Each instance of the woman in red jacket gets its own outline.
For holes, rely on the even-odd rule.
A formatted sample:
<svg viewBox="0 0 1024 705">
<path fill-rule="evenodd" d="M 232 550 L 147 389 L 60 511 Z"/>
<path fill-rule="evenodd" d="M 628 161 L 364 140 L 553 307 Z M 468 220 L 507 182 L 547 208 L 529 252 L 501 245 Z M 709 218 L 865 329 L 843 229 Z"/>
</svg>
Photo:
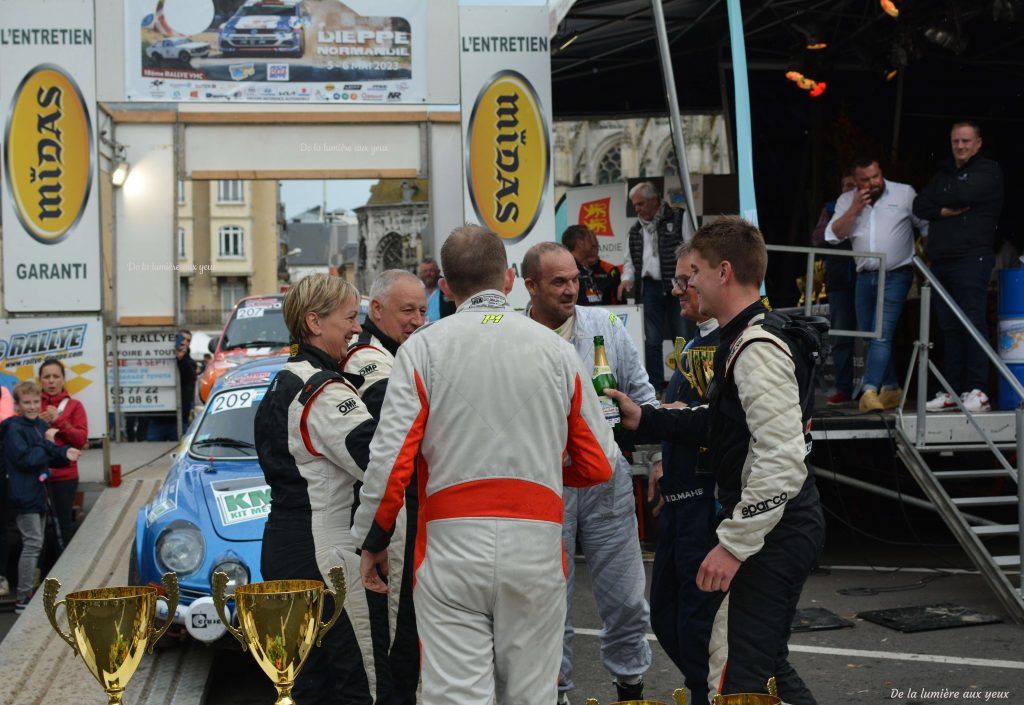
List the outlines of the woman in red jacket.
<svg viewBox="0 0 1024 705">
<path fill-rule="evenodd" d="M 39 368 L 39 378 L 42 389 L 41 418 L 58 430 L 55 440 L 57 447 L 70 446 L 83 450 L 87 444 L 88 421 L 84 406 L 65 391 L 65 368 L 61 361 L 55 358 L 46 358 Z M 66 467 L 51 469 L 48 480 L 53 509 L 60 533 L 58 555 L 69 542 L 74 530 L 72 515 L 72 508 L 79 481 L 77 462 L 72 462 Z"/>
</svg>

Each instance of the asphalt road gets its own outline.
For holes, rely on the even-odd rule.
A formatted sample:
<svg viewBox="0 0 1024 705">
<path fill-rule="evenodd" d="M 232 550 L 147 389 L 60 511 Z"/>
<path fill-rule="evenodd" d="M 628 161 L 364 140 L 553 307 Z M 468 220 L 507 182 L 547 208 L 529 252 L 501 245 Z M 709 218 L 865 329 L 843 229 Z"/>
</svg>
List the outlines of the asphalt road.
<svg viewBox="0 0 1024 705">
<path fill-rule="evenodd" d="M 1024 628 L 1007 623 L 906 634 L 855 618 L 859 611 L 950 602 L 1001 616 L 1002 610 L 977 575 L 954 575 L 935 579 L 932 571 L 876 571 L 860 569 L 834 569 L 811 576 L 800 607 L 823 607 L 855 623 L 852 628 L 797 634 L 791 640 L 792 661 L 822 705 L 862 705 L 880 703 L 915 705 L 961 701 L 1016 704 L 1024 702 Z M 572 703 L 580 705 L 590 696 L 606 705 L 615 699 L 615 690 L 600 661 L 599 620 L 590 591 L 590 579 L 585 564 L 578 564 L 574 618 L 578 631 L 575 642 L 577 690 L 570 694 Z M 273 690 L 247 654 L 223 652 L 215 664 L 207 703 L 211 705 L 251 705 L 273 702 Z M 657 643 L 652 641 L 653 663 L 647 675 L 646 697 L 671 703 L 671 692 L 682 685 L 682 677 Z M 837 590 L 855 588 L 863 595 L 839 595 Z M 923 697 L 923 692 L 938 692 L 938 697 Z"/>
</svg>

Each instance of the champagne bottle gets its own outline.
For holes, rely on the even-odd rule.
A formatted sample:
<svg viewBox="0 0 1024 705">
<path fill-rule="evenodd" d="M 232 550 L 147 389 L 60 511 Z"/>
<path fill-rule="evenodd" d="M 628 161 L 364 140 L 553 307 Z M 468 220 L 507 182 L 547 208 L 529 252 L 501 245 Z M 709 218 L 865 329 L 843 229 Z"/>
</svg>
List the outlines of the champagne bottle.
<svg viewBox="0 0 1024 705">
<path fill-rule="evenodd" d="M 612 429 L 619 430 L 621 418 L 617 403 L 604 393 L 605 388 L 618 389 L 616 380 L 611 371 L 604 348 L 603 336 L 594 336 L 594 367 L 592 377 L 592 382 L 597 393 L 604 417 Z"/>
</svg>

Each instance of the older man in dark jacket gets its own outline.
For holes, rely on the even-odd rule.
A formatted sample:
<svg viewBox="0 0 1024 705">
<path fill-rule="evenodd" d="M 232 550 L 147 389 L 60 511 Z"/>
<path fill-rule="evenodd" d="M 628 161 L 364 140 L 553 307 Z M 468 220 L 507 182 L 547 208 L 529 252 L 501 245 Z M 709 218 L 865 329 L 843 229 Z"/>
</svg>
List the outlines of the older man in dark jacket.
<svg viewBox="0 0 1024 705">
<path fill-rule="evenodd" d="M 664 321 L 667 313 L 670 328 L 675 336 L 686 336 L 690 328 L 682 318 L 678 316 L 675 300 L 671 293 L 676 260 L 675 253 L 679 246 L 693 237 L 693 229 L 684 209 L 673 209 L 665 202 L 652 182 L 640 182 L 630 190 L 629 197 L 637 214 L 637 222 L 631 227 L 628 237 L 628 256 L 625 262 L 618 294 L 619 301 L 625 301 L 625 294 L 633 290 L 635 281 L 640 285 L 638 296 L 644 307 L 645 365 L 651 383 L 659 392 L 665 385 L 662 346 Z"/>
<path fill-rule="evenodd" d="M 952 156 L 916 198 L 913 205 L 914 216 L 930 220 L 926 252 L 933 273 L 982 336 L 987 339 L 986 309 L 988 285 L 994 264 L 994 241 L 1004 197 L 1003 174 L 998 163 L 979 154 L 982 144 L 981 130 L 975 123 L 965 121 L 954 124 L 951 133 Z M 936 307 L 945 345 L 943 374 L 969 411 L 985 411 L 991 408 L 985 390 L 988 378 L 988 361 L 984 352 L 963 330 L 952 311 L 941 300 Z M 927 404 L 929 412 L 956 409 L 956 403 L 943 391 Z"/>
</svg>

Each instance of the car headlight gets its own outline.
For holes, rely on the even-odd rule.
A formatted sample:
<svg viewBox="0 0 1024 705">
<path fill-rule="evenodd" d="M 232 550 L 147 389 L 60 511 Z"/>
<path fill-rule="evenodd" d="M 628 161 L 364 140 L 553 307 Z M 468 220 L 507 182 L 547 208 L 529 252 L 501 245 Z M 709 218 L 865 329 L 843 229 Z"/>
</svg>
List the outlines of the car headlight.
<svg viewBox="0 0 1024 705">
<path fill-rule="evenodd" d="M 157 557 L 159 561 L 166 569 L 177 573 L 179 577 L 194 573 L 202 564 L 205 552 L 205 544 L 201 533 L 196 526 L 187 522 L 175 522 L 161 534 L 157 542 Z"/>
<path fill-rule="evenodd" d="M 213 573 L 220 571 L 225 573 L 228 577 L 228 581 L 226 589 L 226 595 L 233 595 L 236 587 L 249 583 L 249 574 L 247 569 L 242 563 L 232 560 L 227 560 L 216 565 L 211 572 L 211 584 Z"/>
</svg>

